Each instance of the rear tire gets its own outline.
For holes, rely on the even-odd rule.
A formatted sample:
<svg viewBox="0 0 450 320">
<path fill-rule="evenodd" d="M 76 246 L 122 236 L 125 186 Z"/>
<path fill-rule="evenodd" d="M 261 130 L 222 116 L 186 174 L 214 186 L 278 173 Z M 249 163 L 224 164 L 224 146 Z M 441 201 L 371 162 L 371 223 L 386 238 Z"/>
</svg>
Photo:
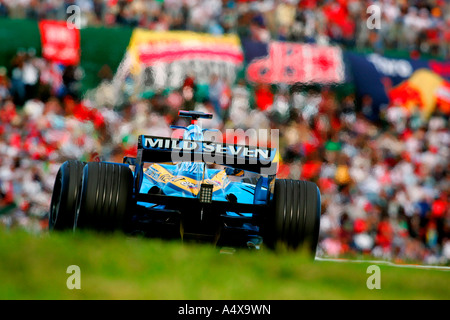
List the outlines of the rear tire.
<svg viewBox="0 0 450 320">
<path fill-rule="evenodd" d="M 276 179 L 273 198 L 266 222 L 264 234 L 264 241 L 269 248 L 275 249 L 281 246 L 293 250 L 306 247 L 311 254 L 315 255 L 318 240 L 320 223 L 321 207 L 320 191 L 314 183 L 306 181 L 291 180 L 285 179 Z"/>
<path fill-rule="evenodd" d="M 131 204 L 133 181 L 133 176 L 131 170 L 126 166 L 111 163 L 95 162 L 91 162 L 86 165 L 83 171 L 83 175 L 80 200 L 76 219 L 75 228 L 84 229 L 91 229 L 99 231 L 113 231 L 117 230 L 124 231 L 128 218 L 127 212 Z"/>
<path fill-rule="evenodd" d="M 83 168 L 86 163 L 74 160 L 68 160 L 62 164 L 58 171 L 55 181 L 53 189 L 49 213 L 49 231 L 57 230 L 59 231 L 73 229 L 77 206 L 78 198 L 80 193 Z"/>
</svg>

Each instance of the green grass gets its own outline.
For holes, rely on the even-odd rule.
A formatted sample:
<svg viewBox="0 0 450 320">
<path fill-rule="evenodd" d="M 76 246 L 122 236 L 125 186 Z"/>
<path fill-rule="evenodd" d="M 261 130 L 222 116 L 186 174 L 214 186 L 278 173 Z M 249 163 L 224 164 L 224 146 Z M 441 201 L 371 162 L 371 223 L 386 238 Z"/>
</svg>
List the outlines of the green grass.
<svg viewBox="0 0 450 320">
<path fill-rule="evenodd" d="M 0 299 L 153 299 L 198 300 L 222 299 L 263 300 L 338 299 L 450 299 L 450 271 L 398 268 L 381 264 L 381 289 L 369 290 L 365 284 L 370 274 L 366 273 L 369 263 L 351 264 L 308 260 L 303 254 L 285 253 L 276 254 L 269 251 L 237 251 L 234 255 L 220 254 L 211 246 L 175 243 L 138 238 L 130 238 L 117 234 L 108 236 L 89 233 L 69 233 L 33 235 L 15 231 L 0 231 Z M 69 265 L 78 265 L 81 271 L 81 289 L 69 290 L 65 283 L 71 274 L 65 273 Z"/>
</svg>

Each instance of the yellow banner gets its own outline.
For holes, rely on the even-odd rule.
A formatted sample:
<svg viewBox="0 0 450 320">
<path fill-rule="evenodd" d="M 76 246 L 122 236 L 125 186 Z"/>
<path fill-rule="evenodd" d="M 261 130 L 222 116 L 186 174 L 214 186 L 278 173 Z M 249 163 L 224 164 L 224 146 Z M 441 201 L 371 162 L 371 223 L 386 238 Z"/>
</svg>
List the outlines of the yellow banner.
<svg viewBox="0 0 450 320">
<path fill-rule="evenodd" d="M 168 31 L 162 32 L 139 29 L 134 29 L 128 49 L 128 53 L 131 60 L 132 73 L 137 74 L 141 72 L 143 67 L 154 65 L 159 62 L 168 63 L 181 60 L 196 60 L 219 61 L 230 63 L 234 65 L 239 65 L 243 62 L 244 58 L 239 38 L 235 35 L 229 35 L 217 36 L 209 34 L 199 33 L 187 31 Z"/>
</svg>

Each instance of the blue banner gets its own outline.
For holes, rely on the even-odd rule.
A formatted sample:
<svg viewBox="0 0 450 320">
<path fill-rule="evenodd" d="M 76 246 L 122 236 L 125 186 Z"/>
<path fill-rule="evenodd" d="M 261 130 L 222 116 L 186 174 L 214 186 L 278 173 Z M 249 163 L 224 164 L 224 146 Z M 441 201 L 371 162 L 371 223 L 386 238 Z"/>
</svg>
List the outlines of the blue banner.
<svg viewBox="0 0 450 320">
<path fill-rule="evenodd" d="M 448 78 L 448 75 L 440 72 L 436 66 L 440 65 L 444 71 L 448 62 L 439 62 L 431 60 L 389 58 L 375 53 L 366 55 L 349 52 L 344 52 L 344 59 L 348 69 L 348 73 L 350 77 L 347 81 L 352 81 L 355 85 L 357 98 L 361 99 L 368 94 L 372 99 L 372 105 L 377 109 L 389 103 L 388 92 L 392 87 L 396 86 L 405 80 L 409 79 L 416 70 L 425 68 L 434 71 L 444 78 Z"/>
</svg>

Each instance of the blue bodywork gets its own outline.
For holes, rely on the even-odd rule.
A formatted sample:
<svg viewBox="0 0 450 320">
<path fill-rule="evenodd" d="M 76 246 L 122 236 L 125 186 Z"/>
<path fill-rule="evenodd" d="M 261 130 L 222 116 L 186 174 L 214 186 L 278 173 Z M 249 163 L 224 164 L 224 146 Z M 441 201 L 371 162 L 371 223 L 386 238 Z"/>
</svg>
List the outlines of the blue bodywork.
<svg viewBox="0 0 450 320">
<path fill-rule="evenodd" d="M 255 248 L 260 240 L 259 233 L 259 223 L 261 219 L 261 212 L 270 204 L 270 185 L 276 175 L 264 175 L 217 163 L 207 163 L 203 161 L 167 161 L 176 144 L 173 139 L 167 138 L 141 136 L 138 148 L 138 157 L 132 161 L 127 157 L 123 163 L 134 166 L 135 188 L 134 192 L 137 208 L 141 208 L 135 217 L 136 225 L 146 222 L 177 225 L 179 219 L 186 234 L 207 234 L 212 236 L 220 230 L 221 236 L 231 230 L 242 234 L 236 238 L 240 238 L 247 246 L 250 242 Z M 176 127 L 185 129 L 182 141 L 190 141 L 203 142 L 203 130 L 195 122 L 186 127 Z M 205 184 L 212 186 L 213 191 L 210 203 L 204 204 L 198 200 L 201 188 Z M 201 145 L 199 153 L 205 152 Z M 236 147 L 233 151 L 245 149 Z M 251 154 L 250 150 L 245 150 L 247 154 Z M 274 157 L 272 152 L 271 163 Z M 256 150 L 253 154 L 257 156 Z"/>
</svg>

